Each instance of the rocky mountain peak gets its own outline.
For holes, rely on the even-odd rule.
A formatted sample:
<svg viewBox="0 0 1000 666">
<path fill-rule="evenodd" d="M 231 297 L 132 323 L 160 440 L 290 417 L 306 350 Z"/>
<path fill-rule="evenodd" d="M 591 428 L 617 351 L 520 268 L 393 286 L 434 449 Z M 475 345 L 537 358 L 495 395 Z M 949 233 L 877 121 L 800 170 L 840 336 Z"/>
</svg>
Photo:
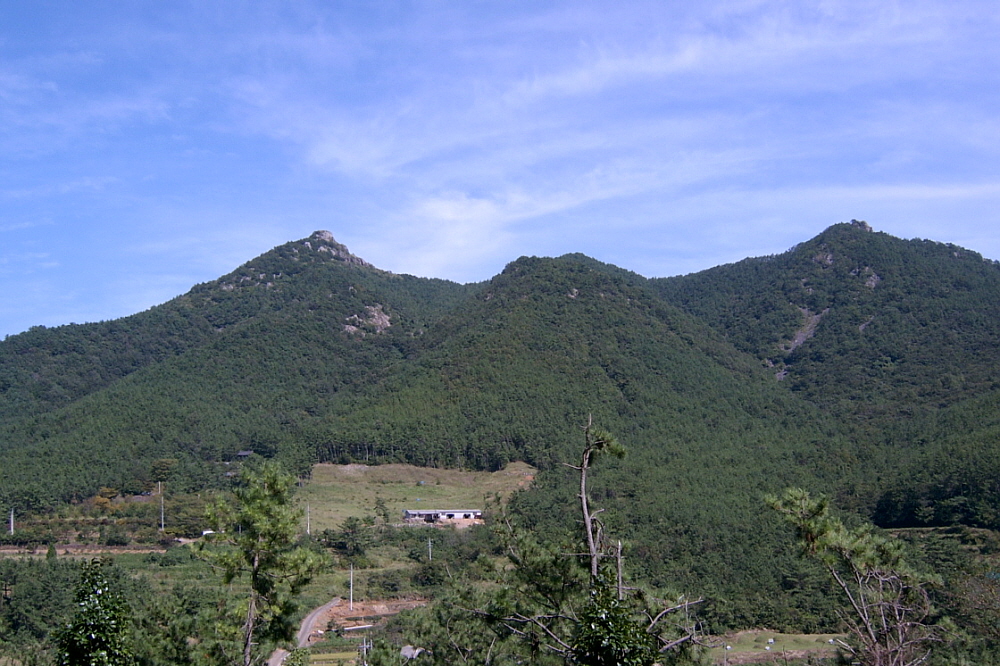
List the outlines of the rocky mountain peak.
<svg viewBox="0 0 1000 666">
<path fill-rule="evenodd" d="M 336 243 L 335 239 L 331 232 L 324 230 L 318 230 L 313 233 L 310 237 L 310 239 L 332 243 Z"/>
<path fill-rule="evenodd" d="M 313 251 L 329 254 L 331 258 L 355 265 L 370 267 L 372 265 L 351 253 L 346 246 L 336 241 L 334 237 L 330 231 L 322 230 L 317 230 L 308 238 L 300 243 Z"/>
</svg>

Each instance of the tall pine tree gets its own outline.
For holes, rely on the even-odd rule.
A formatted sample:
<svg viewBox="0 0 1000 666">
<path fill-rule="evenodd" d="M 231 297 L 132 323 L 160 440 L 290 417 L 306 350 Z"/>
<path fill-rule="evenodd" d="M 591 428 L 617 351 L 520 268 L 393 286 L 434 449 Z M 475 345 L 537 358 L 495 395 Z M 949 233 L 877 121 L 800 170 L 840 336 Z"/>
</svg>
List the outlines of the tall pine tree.
<svg viewBox="0 0 1000 666">
<path fill-rule="evenodd" d="M 58 635 L 58 662 L 60 666 L 131 666 L 135 663 L 130 638 L 130 612 L 127 602 L 119 590 L 112 586 L 104 572 L 102 562 L 97 559 L 85 564 L 75 595 L 76 610 L 72 620 Z"/>
</svg>

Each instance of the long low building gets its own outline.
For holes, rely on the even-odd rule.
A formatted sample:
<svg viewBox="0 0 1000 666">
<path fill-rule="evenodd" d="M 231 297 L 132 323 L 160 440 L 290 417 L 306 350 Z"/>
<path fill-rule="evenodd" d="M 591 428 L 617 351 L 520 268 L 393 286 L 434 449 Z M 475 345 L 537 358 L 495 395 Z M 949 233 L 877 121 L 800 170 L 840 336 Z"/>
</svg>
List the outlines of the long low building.
<svg viewBox="0 0 1000 666">
<path fill-rule="evenodd" d="M 445 524 L 460 524 L 464 525 L 482 521 L 482 510 L 475 510 L 464 509 L 460 510 L 403 510 L 403 518 L 406 523 Z"/>
</svg>

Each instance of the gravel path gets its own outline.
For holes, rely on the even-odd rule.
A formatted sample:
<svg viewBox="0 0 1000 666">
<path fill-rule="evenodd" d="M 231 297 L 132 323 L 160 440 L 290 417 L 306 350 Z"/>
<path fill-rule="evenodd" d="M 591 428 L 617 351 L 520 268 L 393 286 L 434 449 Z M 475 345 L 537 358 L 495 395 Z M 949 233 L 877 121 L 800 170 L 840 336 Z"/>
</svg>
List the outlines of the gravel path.
<svg viewBox="0 0 1000 666">
<path fill-rule="evenodd" d="M 342 601 L 338 596 L 326 604 L 312 610 L 303 620 L 300 626 L 296 639 L 296 646 L 300 648 L 308 646 L 308 639 L 317 628 L 316 625 L 324 620 L 327 613 Z M 271 656 L 268 661 L 268 666 L 281 666 L 285 658 L 288 656 L 289 652 L 283 649 L 277 649 Z"/>
</svg>

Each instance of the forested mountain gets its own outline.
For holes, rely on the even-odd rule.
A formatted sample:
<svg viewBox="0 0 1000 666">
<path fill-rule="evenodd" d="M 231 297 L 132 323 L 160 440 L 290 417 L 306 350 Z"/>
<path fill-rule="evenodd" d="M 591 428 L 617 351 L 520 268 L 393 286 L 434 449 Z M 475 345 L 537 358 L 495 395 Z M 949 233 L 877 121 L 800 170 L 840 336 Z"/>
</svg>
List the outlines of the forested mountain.
<svg viewBox="0 0 1000 666">
<path fill-rule="evenodd" d="M 573 462 L 588 415 L 628 445 L 629 457 L 606 465 L 594 479 L 594 499 L 607 509 L 607 521 L 630 545 L 632 566 L 653 583 L 712 596 L 709 612 L 732 626 L 768 620 L 808 628 L 830 619 L 800 592 L 818 584 L 762 505 L 761 496 L 793 484 L 833 495 L 840 505 L 891 526 L 959 524 L 1000 527 L 1000 418 L 1000 267 L 971 251 L 928 241 L 902 241 L 857 223 L 837 225 L 781 255 L 747 260 L 687 276 L 652 280 L 580 255 L 517 259 L 489 282 L 467 285 L 386 273 L 353 256 L 326 231 L 273 249 L 229 274 L 149 311 L 111 322 L 35 329 L 0 342 L 0 505 L 39 510 L 91 496 L 102 486 L 138 493 L 152 482 L 154 460 L 173 458 L 172 488 L 193 490 L 224 482 L 225 463 L 243 449 L 277 457 L 302 474 L 316 461 L 411 462 L 423 465 L 495 469 L 520 458 L 549 471 L 515 504 L 524 521 L 552 533 L 565 528 L 565 507 L 575 493 L 563 462 Z"/>
<path fill-rule="evenodd" d="M 661 296 L 705 322 L 737 347 L 773 367 L 776 378 L 811 401 L 840 415 L 867 417 L 912 415 L 918 411 L 950 405 L 1000 387 L 1000 266 L 967 249 L 929 241 L 905 241 L 872 230 L 865 222 L 835 225 L 815 238 L 777 256 L 750 259 L 687 276 L 652 281 Z"/>
<path fill-rule="evenodd" d="M 0 342 L 0 447 L 5 463 L 0 471 L 0 493 L 29 508 L 91 495 L 100 484 L 134 492 L 149 480 L 149 463 L 156 458 L 178 457 L 180 482 L 206 483 L 205 474 L 220 474 L 201 463 L 228 460 L 240 449 L 273 456 L 284 443 L 286 455 L 293 455 L 303 442 L 301 426 L 328 408 L 332 396 L 362 380 L 375 369 L 404 357 L 429 323 L 437 320 L 475 287 L 389 274 L 371 267 L 348 252 L 326 232 L 318 232 L 308 239 L 280 246 L 223 277 L 151 310 L 118 321 L 44 329 L 40 327 Z"/>
<path fill-rule="evenodd" d="M 878 508 L 868 507 L 877 523 L 898 526 L 965 524 L 1000 528 L 1000 445 L 1000 265 L 967 249 L 926 240 L 906 241 L 873 231 L 865 222 L 834 225 L 815 238 L 777 256 L 750 259 L 687 276 L 651 281 L 658 293 L 708 325 L 769 368 L 781 385 L 844 422 L 853 440 L 883 462 L 882 471 L 869 480 L 868 501 L 878 502 Z"/>
</svg>

